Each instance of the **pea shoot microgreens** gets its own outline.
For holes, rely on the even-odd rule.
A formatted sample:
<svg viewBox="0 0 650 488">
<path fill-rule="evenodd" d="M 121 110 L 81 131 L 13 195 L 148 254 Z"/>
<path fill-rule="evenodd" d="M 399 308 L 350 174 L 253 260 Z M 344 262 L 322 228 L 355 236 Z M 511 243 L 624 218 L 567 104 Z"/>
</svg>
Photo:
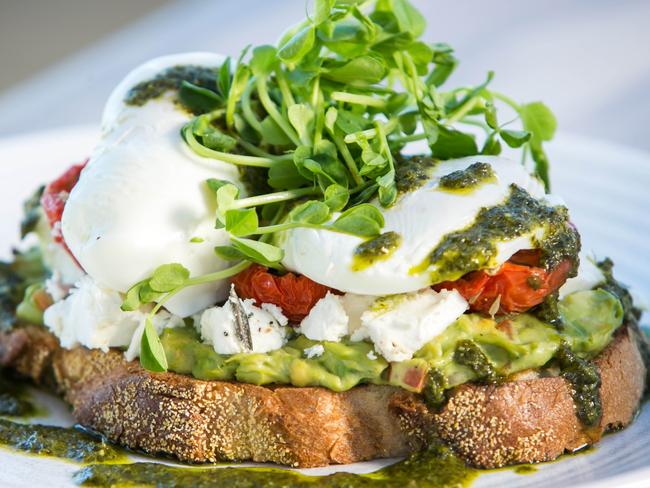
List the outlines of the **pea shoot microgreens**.
<svg viewBox="0 0 650 488">
<path fill-rule="evenodd" d="M 189 286 L 227 278 L 253 262 L 280 269 L 284 252 L 274 244 L 274 238 L 284 231 L 298 227 L 316 228 L 370 238 L 380 235 L 383 224 L 382 212 L 371 201 L 388 208 L 399 198 L 395 178 L 400 152 L 409 143 L 421 140 L 428 144 L 432 158 L 440 160 L 476 155 L 500 155 L 503 145 L 521 150 L 522 159 L 549 189 L 548 160 L 542 144 L 553 137 L 557 123 L 551 111 L 541 102 L 522 104 L 490 88 L 492 72 L 479 85 L 446 89 L 445 84 L 458 63 L 450 45 L 424 43 L 425 19 L 407 0 L 313 0 L 313 10 L 307 19 L 287 31 L 276 46 L 264 45 L 245 49 L 236 61 L 228 58 L 216 72 L 216 90 L 184 82 L 178 92 L 179 103 L 196 115 L 180 132 L 186 144 L 198 155 L 237 165 L 244 171 L 262 171 L 266 184 L 242 199 L 236 184 L 215 179 L 207 182 L 217 201 L 216 227 L 225 229 L 231 235 L 231 244 L 214 249 L 219 258 L 240 263 L 218 273 L 192 278 L 180 264 L 160 266 L 151 277 L 135 285 L 128 293 L 123 308 L 130 311 L 146 303 L 157 302 L 150 314 L 156 313 L 167 299 Z M 498 107 L 506 107 L 516 118 L 502 122 L 498 116 Z M 150 333 L 142 335 L 149 351 L 156 349 Z M 151 361 L 151 366 L 165 369 L 160 361 Z M 519 129 L 510 125 L 519 120 Z"/>
</svg>

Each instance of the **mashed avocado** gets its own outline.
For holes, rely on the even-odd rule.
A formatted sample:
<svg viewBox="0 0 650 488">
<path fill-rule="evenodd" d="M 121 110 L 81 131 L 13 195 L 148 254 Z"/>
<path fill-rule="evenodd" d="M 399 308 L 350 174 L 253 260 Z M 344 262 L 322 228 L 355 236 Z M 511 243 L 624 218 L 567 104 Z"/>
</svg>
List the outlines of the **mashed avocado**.
<svg viewBox="0 0 650 488">
<path fill-rule="evenodd" d="M 363 383 L 390 384 L 414 391 L 421 391 L 426 375 L 431 371 L 437 372 L 439 384 L 445 389 L 470 381 L 492 381 L 526 369 L 542 367 L 554 358 L 562 344 L 567 344 L 576 355 L 588 359 L 593 357 L 608 344 L 614 331 L 623 323 L 623 311 L 620 301 L 612 294 L 602 289 L 573 293 L 559 302 L 563 325 L 561 330 L 528 314 L 495 319 L 476 314 L 463 315 L 442 333 L 419 350 L 411 360 L 391 364 L 374 354 L 372 345 L 365 342 L 317 342 L 300 335 L 291 340 L 282 348 L 269 353 L 238 354 L 229 356 L 217 354 L 210 345 L 201 343 L 198 333 L 191 327 L 166 329 L 161 337 L 170 370 L 208 380 L 234 380 L 258 385 L 273 384 L 290 384 L 296 386 L 321 386 L 336 391 L 344 391 Z M 323 346 L 323 354 L 308 359 L 303 350 L 319 344 Z"/>
</svg>

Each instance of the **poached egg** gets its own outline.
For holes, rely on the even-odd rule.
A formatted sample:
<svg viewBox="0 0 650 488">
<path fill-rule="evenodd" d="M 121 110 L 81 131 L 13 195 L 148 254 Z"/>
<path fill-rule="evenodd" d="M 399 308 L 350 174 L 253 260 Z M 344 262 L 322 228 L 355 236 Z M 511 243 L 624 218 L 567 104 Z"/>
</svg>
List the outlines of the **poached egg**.
<svg viewBox="0 0 650 488">
<path fill-rule="evenodd" d="M 386 259 L 378 261 L 362 270 L 353 270 L 354 249 L 365 240 L 359 237 L 318 229 L 298 228 L 288 231 L 282 239 L 282 245 L 285 253 L 283 265 L 290 270 L 304 275 L 317 282 L 344 292 L 374 296 L 412 292 L 431 286 L 430 274 L 426 272 L 412 273 L 412 269 L 420 265 L 446 234 L 466 228 L 473 222 L 481 209 L 501 204 L 509 197 L 511 184 L 516 184 L 537 199 L 545 198 L 544 188 L 539 180 L 531 176 L 521 164 L 502 157 L 490 156 L 473 156 L 460 159 L 442 161 L 432 168 L 429 179 L 426 184 L 402 196 L 392 207 L 386 209 L 380 208 L 386 221 L 382 232 L 394 231 L 402 237 L 401 245 Z M 439 188 L 440 178 L 456 171 L 463 171 L 476 162 L 489 163 L 496 177 L 467 192 L 451 192 Z M 497 266 L 502 264 L 519 250 L 534 248 L 534 241 L 543 236 L 541 228 L 517 238 L 497 243 L 497 254 L 492 262 Z"/>
<path fill-rule="evenodd" d="M 187 53 L 156 58 L 133 70 L 112 92 L 105 107 L 102 122 L 102 136 L 77 184 L 71 192 L 62 217 L 61 228 L 66 243 L 85 271 L 101 286 L 124 293 L 134 284 L 150 276 L 158 266 L 167 263 L 179 263 L 189 269 L 192 277 L 225 269 L 228 265 L 213 253 L 214 246 L 229 244 L 226 231 L 214 229 L 215 203 L 205 183 L 210 177 L 240 183 L 238 169 L 231 164 L 198 156 L 187 147 L 180 134 L 181 128 L 193 117 L 175 103 L 175 93 L 170 91 L 139 106 L 127 105 L 124 100 L 129 91 L 140 82 L 151 80 L 169 68 L 186 65 L 218 68 L 224 60 L 222 56 L 209 53 Z M 165 304 L 170 312 L 185 317 L 207 308 L 227 296 L 228 282 L 224 280 L 184 290 Z"/>
</svg>

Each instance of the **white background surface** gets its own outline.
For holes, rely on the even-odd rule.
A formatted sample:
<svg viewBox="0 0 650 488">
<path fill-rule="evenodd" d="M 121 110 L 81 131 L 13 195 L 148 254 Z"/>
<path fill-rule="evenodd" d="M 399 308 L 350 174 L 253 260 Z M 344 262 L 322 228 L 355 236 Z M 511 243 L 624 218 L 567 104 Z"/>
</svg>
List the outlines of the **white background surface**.
<svg viewBox="0 0 650 488">
<path fill-rule="evenodd" d="M 557 113 L 561 130 L 650 150 L 649 114 L 650 110 L 650 0 L 545 0 L 536 2 L 507 0 L 413 0 L 430 21 L 426 37 L 427 41 L 445 41 L 456 47 L 461 64 L 451 83 L 480 83 L 489 69 L 496 70 L 494 87 L 522 101 L 543 100 Z M 0 96 L 0 136 L 65 125 L 96 122 L 109 91 L 132 67 L 154 56 L 190 50 L 209 50 L 236 55 L 246 44 L 273 43 L 288 25 L 303 18 L 308 0 L 183 0 L 177 1 L 98 43 Z M 0 49 L 9 49 L 21 56 L 20 46 L 2 45 Z M 42 42 L 58 42 L 55 36 Z"/>
</svg>

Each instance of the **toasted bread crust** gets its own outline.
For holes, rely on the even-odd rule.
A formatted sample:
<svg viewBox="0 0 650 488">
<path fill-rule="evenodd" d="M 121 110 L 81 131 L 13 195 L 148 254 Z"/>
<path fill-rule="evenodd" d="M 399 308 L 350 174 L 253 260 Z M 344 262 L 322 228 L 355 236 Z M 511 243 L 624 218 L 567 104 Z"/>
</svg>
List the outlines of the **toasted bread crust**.
<svg viewBox="0 0 650 488">
<path fill-rule="evenodd" d="M 204 381 L 172 373 L 155 374 L 144 370 L 135 362 L 127 362 L 119 351 L 104 352 L 82 348 L 63 350 L 55 338 L 44 329 L 31 326 L 0 334 L 0 365 L 9 366 L 36 382 L 54 388 L 73 408 L 73 415 L 79 423 L 105 434 L 110 440 L 134 449 L 174 456 L 184 461 L 250 460 L 306 467 L 355 462 L 377 458 L 399 456 L 424 448 L 432 435 L 436 434 L 454 448 L 469 464 L 485 468 L 551 460 L 565 452 L 598 441 L 605 431 L 626 426 L 634 417 L 644 390 L 646 372 L 634 333 L 625 327 L 618 331 L 613 341 L 596 359 L 602 378 L 603 416 L 599 426 L 586 431 L 576 417 L 570 384 L 560 377 L 519 379 L 496 386 L 466 384 L 453 390 L 447 405 L 438 412 L 429 411 L 419 396 L 395 387 L 369 385 L 338 393 L 322 388 L 266 387 L 234 382 Z"/>
</svg>

